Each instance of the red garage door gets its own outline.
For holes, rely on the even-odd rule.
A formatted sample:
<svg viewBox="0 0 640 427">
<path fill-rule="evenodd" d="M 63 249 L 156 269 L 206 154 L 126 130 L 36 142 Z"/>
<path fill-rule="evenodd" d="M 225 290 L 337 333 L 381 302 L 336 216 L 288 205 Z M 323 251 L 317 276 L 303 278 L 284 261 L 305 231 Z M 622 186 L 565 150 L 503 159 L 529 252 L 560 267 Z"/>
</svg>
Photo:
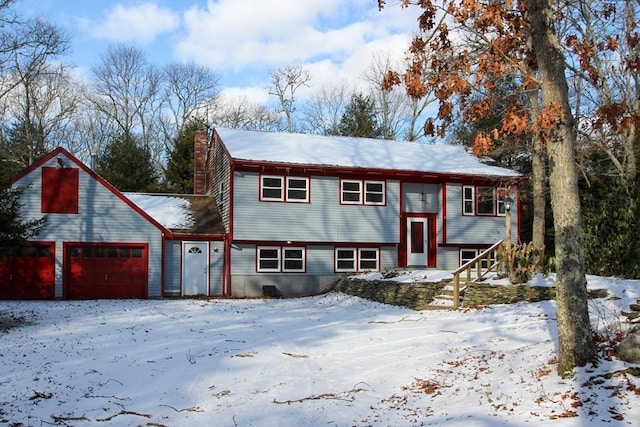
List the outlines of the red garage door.
<svg viewBox="0 0 640 427">
<path fill-rule="evenodd" d="M 13 257 L 0 261 L 0 299 L 55 299 L 55 267 L 54 243 L 37 243 L 33 242 L 17 248 Z"/>
<path fill-rule="evenodd" d="M 147 244 L 71 244 L 65 246 L 65 299 L 109 299 L 146 298 L 148 277 Z"/>
</svg>

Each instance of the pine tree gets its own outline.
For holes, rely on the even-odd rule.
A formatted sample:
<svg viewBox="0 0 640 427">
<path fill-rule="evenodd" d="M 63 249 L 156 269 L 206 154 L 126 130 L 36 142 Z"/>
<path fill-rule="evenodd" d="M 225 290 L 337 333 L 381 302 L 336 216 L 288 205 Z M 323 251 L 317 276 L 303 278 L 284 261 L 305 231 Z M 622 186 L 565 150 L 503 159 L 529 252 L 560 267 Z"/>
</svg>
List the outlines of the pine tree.
<svg viewBox="0 0 640 427">
<path fill-rule="evenodd" d="M 194 187 L 194 167 L 193 163 L 194 157 L 194 142 L 195 134 L 202 126 L 196 122 L 192 122 L 183 128 L 182 132 L 177 136 L 172 150 L 169 154 L 166 173 L 167 185 L 167 190 L 174 193 L 181 194 L 189 194 L 193 193 Z"/>
<path fill-rule="evenodd" d="M 388 133 L 383 126 L 379 124 L 376 115 L 376 108 L 373 99 L 369 96 L 365 96 L 362 94 L 353 94 L 349 104 L 348 104 L 342 117 L 336 128 L 329 132 L 336 135 L 369 138 L 384 138 L 388 137 Z"/>
<path fill-rule="evenodd" d="M 143 146 L 137 143 L 136 139 L 132 136 L 122 135 L 108 144 L 104 152 L 98 156 L 97 163 L 97 172 L 120 191 L 143 192 L 153 192 L 158 190 L 158 176 L 153 164 L 149 150 Z"/>
<path fill-rule="evenodd" d="M 0 188 L 0 260 L 10 255 L 14 249 L 28 239 L 38 235 L 44 226 L 46 221 L 46 217 L 25 221 L 21 220 L 21 205 L 19 201 L 20 196 L 25 189 L 15 189 L 6 187 Z"/>
</svg>

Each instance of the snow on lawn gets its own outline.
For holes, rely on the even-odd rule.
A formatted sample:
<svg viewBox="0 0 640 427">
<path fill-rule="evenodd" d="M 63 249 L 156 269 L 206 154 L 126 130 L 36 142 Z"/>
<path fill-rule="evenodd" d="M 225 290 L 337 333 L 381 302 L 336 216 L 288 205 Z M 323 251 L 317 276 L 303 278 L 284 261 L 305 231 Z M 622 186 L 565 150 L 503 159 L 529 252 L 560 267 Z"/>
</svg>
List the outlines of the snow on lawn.
<svg viewBox="0 0 640 427">
<path fill-rule="evenodd" d="M 293 299 L 256 299 L 0 302 L 0 318 L 25 319 L 26 324 L 0 332 L 0 425 L 23 426 L 408 426 L 420 425 L 451 426 L 547 425 L 552 426 L 637 426 L 640 419 L 640 378 L 622 372 L 638 366 L 606 359 L 596 368 L 579 369 L 572 379 L 562 379 L 555 374 L 557 338 L 554 302 L 491 306 L 476 310 L 416 312 L 334 292 L 319 296 Z M 640 298 L 640 282 L 589 276 L 590 286 L 609 289 L 617 298 L 590 301 L 594 324 L 609 330 L 627 327 L 618 313 Z"/>
</svg>

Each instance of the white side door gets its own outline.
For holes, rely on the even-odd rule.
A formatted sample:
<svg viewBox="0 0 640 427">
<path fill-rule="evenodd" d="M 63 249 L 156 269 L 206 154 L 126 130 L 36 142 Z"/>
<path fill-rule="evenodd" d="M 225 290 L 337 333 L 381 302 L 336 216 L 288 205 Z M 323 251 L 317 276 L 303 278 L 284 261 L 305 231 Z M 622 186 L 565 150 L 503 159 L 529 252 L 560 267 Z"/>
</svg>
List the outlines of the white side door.
<svg viewBox="0 0 640 427">
<path fill-rule="evenodd" d="M 427 265 L 428 257 L 428 241 L 429 237 L 428 224 L 428 218 L 414 217 L 409 217 L 407 220 L 407 266 L 419 266 L 423 267 Z"/>
<path fill-rule="evenodd" d="M 182 271 L 183 287 L 182 293 L 186 296 L 205 295 L 209 295 L 209 259 L 208 242 L 183 242 L 183 267 Z"/>
</svg>

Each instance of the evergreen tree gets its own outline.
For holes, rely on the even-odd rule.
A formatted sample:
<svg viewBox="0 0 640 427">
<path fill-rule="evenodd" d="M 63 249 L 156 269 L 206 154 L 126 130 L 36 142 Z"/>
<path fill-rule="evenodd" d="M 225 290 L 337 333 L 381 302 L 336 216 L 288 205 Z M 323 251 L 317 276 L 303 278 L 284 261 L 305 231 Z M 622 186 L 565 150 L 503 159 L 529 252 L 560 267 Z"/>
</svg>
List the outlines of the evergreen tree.
<svg viewBox="0 0 640 427">
<path fill-rule="evenodd" d="M 150 151 L 146 148 L 138 143 L 132 135 L 122 135 L 109 143 L 102 154 L 98 156 L 97 163 L 97 172 L 120 191 L 143 192 L 153 192 L 158 190 L 158 178 L 156 170 L 154 168 Z"/>
<path fill-rule="evenodd" d="M 27 239 L 38 235 L 44 226 L 46 221 L 46 217 L 25 221 L 21 220 L 21 205 L 18 200 L 24 189 L 14 189 L 3 186 L 0 190 L 0 259 L 10 256 L 13 250 Z"/>
<path fill-rule="evenodd" d="M 372 98 L 359 93 L 360 94 L 353 94 L 349 103 L 336 128 L 331 130 L 330 133 L 336 135 L 380 139 L 389 137 L 389 133 L 383 126 L 378 123 L 375 104 Z"/>
<path fill-rule="evenodd" d="M 194 163 L 194 142 L 195 134 L 202 126 L 196 122 L 191 122 L 185 126 L 175 140 L 172 150 L 169 154 L 166 173 L 167 185 L 167 191 L 180 194 L 191 194 L 194 190 Z"/>
</svg>

